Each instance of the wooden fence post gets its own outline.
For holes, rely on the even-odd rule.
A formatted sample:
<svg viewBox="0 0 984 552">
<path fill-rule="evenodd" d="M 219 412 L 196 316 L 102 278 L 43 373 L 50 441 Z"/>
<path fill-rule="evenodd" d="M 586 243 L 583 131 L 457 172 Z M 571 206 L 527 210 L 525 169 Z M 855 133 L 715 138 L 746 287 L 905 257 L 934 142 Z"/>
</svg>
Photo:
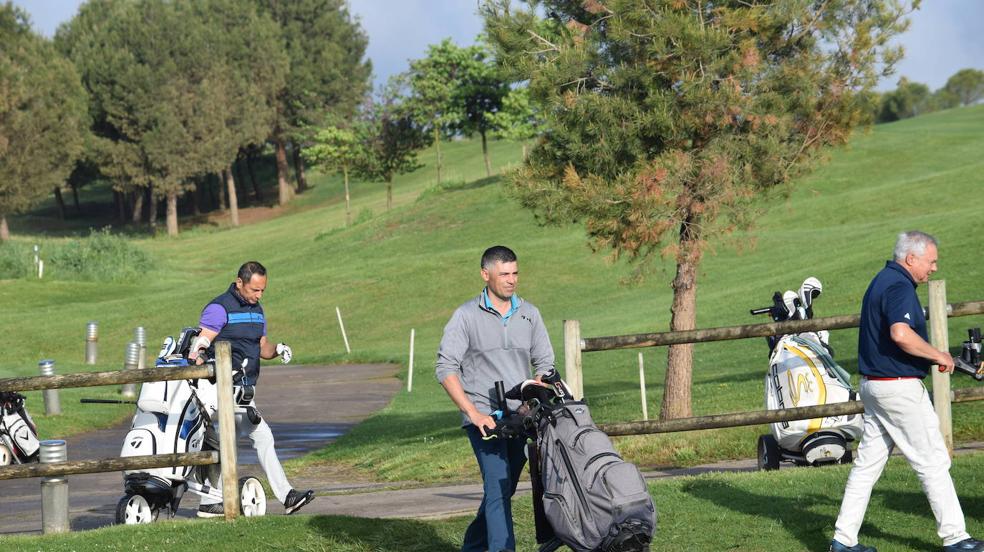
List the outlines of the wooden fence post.
<svg viewBox="0 0 984 552">
<path fill-rule="evenodd" d="M 216 358 L 216 372 L 218 407 L 217 413 L 219 429 L 220 455 L 224 514 L 227 521 L 235 520 L 239 513 L 239 497 L 237 469 L 237 449 L 236 430 L 233 397 L 232 365 L 231 344 L 227 341 L 220 341 L 215 344 Z"/>
<path fill-rule="evenodd" d="M 570 386 L 575 398 L 579 400 L 583 398 L 583 382 L 580 329 L 578 320 L 564 320 L 564 335 L 565 367 L 564 378 Z"/>
<path fill-rule="evenodd" d="M 928 283 L 929 307 L 931 338 L 932 345 L 942 351 L 949 351 L 945 280 L 933 280 Z M 950 378 L 949 374 L 939 372 L 936 365 L 931 367 L 932 377 L 934 407 L 940 422 L 940 429 L 949 452 L 952 458 L 953 452 L 953 442 L 951 408 Z"/>
</svg>

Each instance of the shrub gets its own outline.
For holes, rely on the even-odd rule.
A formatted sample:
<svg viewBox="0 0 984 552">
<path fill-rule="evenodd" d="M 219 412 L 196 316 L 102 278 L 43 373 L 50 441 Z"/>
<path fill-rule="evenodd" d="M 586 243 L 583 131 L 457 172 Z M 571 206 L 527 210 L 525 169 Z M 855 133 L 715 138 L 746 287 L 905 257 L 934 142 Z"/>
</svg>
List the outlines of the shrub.
<svg viewBox="0 0 984 552">
<path fill-rule="evenodd" d="M 89 236 L 65 241 L 41 242 L 41 257 L 44 262 L 44 279 L 124 282 L 133 279 L 154 267 L 153 260 L 146 252 L 134 245 L 127 238 L 112 234 L 107 227 L 101 230 L 91 232 Z M 0 279 L 36 277 L 32 246 L 21 242 L 10 242 L 0 246 Z"/>
</svg>

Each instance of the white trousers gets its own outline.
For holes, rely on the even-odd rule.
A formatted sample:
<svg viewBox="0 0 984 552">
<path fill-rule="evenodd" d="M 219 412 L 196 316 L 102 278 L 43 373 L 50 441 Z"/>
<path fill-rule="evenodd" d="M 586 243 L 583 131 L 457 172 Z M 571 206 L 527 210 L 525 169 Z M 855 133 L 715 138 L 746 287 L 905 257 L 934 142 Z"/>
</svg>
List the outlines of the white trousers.
<svg viewBox="0 0 984 552">
<path fill-rule="evenodd" d="M 261 466 L 265 473 L 270 486 L 278 500 L 283 504 L 292 487 L 288 481 L 283 468 L 276 453 L 274 439 L 271 429 L 264 419 L 259 424 L 255 425 L 250 422 L 245 413 L 236 413 L 235 417 L 237 432 L 237 437 L 244 434 L 248 434 Z M 220 499 L 202 496 L 200 504 L 210 504 L 221 503 Z M 209 481 L 213 486 L 221 490 L 221 477 L 218 477 L 219 481 Z"/>
<path fill-rule="evenodd" d="M 939 427 L 939 421 L 924 385 L 920 379 L 888 380 L 864 380 L 861 385 L 860 395 L 865 407 L 863 433 L 846 487 L 839 515 L 835 525 L 835 539 L 846 546 L 855 546 L 858 542 L 858 535 L 874 484 L 879 478 L 894 447 L 897 446 L 917 474 L 937 522 L 937 532 L 946 547 L 968 538 L 964 518 L 949 471 L 951 461 Z"/>
</svg>

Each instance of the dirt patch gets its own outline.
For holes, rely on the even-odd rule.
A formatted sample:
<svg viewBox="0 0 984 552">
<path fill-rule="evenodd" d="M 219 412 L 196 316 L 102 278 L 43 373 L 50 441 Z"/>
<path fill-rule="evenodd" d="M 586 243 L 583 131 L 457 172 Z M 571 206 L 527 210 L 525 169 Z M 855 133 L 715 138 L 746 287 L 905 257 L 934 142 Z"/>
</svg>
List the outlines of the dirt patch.
<svg viewBox="0 0 984 552">
<path fill-rule="evenodd" d="M 284 206 L 277 205 L 271 206 L 240 207 L 238 212 L 240 226 L 265 221 L 280 216 L 285 210 Z M 206 216 L 206 222 L 219 225 L 226 225 L 230 224 L 230 215 L 228 210 L 224 212 L 218 211 L 210 213 Z"/>
</svg>

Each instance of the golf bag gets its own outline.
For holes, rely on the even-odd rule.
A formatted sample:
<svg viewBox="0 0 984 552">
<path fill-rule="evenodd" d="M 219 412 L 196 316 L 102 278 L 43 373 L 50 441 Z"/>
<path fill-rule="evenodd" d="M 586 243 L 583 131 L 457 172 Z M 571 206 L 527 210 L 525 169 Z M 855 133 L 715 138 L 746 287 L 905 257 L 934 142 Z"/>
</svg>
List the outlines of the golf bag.
<svg viewBox="0 0 984 552">
<path fill-rule="evenodd" d="M 24 406 L 25 397 L 19 393 L 11 392 L 0 392 L 0 466 L 12 464 L 20 464 L 38 461 L 38 453 L 40 448 L 36 426 Z"/>
<path fill-rule="evenodd" d="M 769 369 L 765 379 L 765 407 L 770 410 L 821 405 L 856 400 L 857 394 L 851 386 L 849 374 L 833 360 L 826 331 L 768 337 L 770 352 Z M 819 465 L 838 462 L 850 463 L 853 457 L 849 443 L 860 438 L 863 423 L 861 414 L 854 414 L 775 423 L 771 425 L 771 434 L 760 436 L 758 446 L 758 469 L 771 470 L 778 469 L 780 461 L 787 461 L 802 465 Z M 754 310 L 753 314 L 770 313 L 774 321 L 805 320 L 813 317 L 812 302 L 822 291 L 822 285 L 816 278 L 810 277 L 803 284 L 798 293 L 789 291 L 782 295 L 775 293 L 772 307 Z"/>
<path fill-rule="evenodd" d="M 520 413 L 507 417 L 506 430 L 532 439 L 528 446 L 538 541 L 541 552 L 549 552 L 565 545 L 578 552 L 641 552 L 647 550 L 656 527 L 656 511 L 645 481 L 636 466 L 621 459 L 607 435 L 595 426 L 585 402 L 575 400 L 566 385 L 555 371 L 542 379 L 553 387 L 546 388 L 527 381 L 507 393 L 505 397 L 524 400 Z"/>
<path fill-rule="evenodd" d="M 218 438 L 211 420 L 217 409 L 217 391 L 215 383 L 207 379 L 148 382 L 143 384 L 137 400 L 137 409 L 123 445 L 120 457 L 128 457 L 219 450 Z M 219 481 L 219 466 L 214 464 L 205 466 L 180 466 L 124 471 L 124 496 L 118 503 L 116 521 L 122 524 L 149 523 L 157 519 L 161 509 L 167 510 L 170 518 L 174 516 L 185 491 L 221 498 L 221 491 L 209 485 L 208 481 Z M 199 328 L 184 328 L 177 341 L 167 336 L 156 364 L 156 368 L 185 367 L 190 365 L 187 357 L 193 340 L 199 333 Z M 241 509 L 245 516 L 264 515 L 266 506 L 265 493 L 257 478 L 247 477 L 239 480 Z"/>
<path fill-rule="evenodd" d="M 972 328 L 968 330 L 968 340 L 962 343 L 962 350 L 960 356 L 954 357 L 955 365 L 955 371 L 973 377 L 977 382 L 984 381 L 984 361 L 982 361 L 982 337 L 980 328 Z"/>
</svg>

